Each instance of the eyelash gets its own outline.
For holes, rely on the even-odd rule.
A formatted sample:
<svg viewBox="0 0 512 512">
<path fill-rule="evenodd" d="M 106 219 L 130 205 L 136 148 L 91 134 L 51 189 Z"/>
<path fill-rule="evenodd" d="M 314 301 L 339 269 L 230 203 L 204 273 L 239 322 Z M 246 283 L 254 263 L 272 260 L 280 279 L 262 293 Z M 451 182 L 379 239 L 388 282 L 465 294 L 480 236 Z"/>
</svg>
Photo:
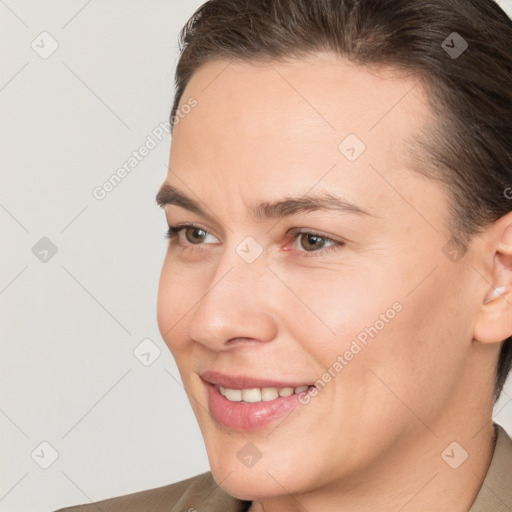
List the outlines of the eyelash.
<svg viewBox="0 0 512 512">
<path fill-rule="evenodd" d="M 299 228 L 295 228 L 289 231 L 293 240 L 300 235 L 309 234 L 316 236 L 327 242 L 333 242 L 333 245 L 314 251 L 297 251 L 304 257 L 312 257 L 320 255 L 323 255 L 328 252 L 337 250 L 343 247 L 346 243 L 335 240 L 317 232 Z M 170 226 L 165 234 L 165 239 L 173 240 L 178 237 L 179 232 L 189 227 L 199 229 L 206 233 L 211 234 L 203 227 L 199 225 L 191 223 L 181 223 Z M 203 245 L 201 244 L 188 244 L 186 247 L 197 245 Z"/>
</svg>

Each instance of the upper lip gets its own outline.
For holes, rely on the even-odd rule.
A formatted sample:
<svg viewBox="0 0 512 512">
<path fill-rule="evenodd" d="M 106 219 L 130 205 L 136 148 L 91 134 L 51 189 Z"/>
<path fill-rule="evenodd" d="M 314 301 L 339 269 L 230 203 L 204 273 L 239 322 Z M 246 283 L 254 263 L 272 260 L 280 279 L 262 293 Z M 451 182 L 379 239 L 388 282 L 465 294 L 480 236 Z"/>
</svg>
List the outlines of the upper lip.
<svg viewBox="0 0 512 512">
<path fill-rule="evenodd" d="M 203 380 L 211 384 L 231 389 L 273 388 L 281 388 L 290 387 L 294 388 L 306 385 L 314 385 L 310 383 L 304 382 L 293 383 L 288 381 L 281 381 L 251 377 L 239 375 L 227 375 L 214 371 L 207 370 L 201 373 L 200 376 Z"/>
</svg>

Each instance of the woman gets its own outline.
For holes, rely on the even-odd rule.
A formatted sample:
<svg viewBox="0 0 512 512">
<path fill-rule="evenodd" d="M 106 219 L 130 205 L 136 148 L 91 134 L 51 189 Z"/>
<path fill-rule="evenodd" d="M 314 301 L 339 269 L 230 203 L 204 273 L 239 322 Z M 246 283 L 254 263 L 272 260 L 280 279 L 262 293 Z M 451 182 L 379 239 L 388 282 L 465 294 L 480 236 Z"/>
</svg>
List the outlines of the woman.
<svg viewBox="0 0 512 512">
<path fill-rule="evenodd" d="M 205 442 L 211 472 L 163 487 L 65 510 L 143 511 L 280 511 L 395 510 L 473 512 L 512 508 L 512 442 L 503 428 L 492 422 L 492 405 L 499 398 L 512 361 L 512 22 L 492 0 L 316 0 L 209 0 L 197 11 L 182 31 L 182 53 L 177 68 L 169 173 L 156 198 L 169 223 L 169 245 L 160 280 L 157 315 L 160 331 L 175 359 Z"/>
</svg>

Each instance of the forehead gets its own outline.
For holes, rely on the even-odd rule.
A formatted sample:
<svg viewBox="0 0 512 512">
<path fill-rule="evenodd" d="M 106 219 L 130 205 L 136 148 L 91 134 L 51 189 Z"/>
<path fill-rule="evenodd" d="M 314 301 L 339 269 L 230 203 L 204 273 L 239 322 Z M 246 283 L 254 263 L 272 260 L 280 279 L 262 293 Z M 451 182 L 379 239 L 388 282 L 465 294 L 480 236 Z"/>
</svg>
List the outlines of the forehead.
<svg viewBox="0 0 512 512">
<path fill-rule="evenodd" d="M 413 128 L 420 120 L 411 114 L 428 114 L 425 98 L 417 75 L 387 66 L 364 67 L 329 53 L 318 53 L 297 59 L 270 61 L 214 60 L 203 65 L 193 74 L 181 99 L 182 104 L 191 94 L 199 100 L 199 111 L 219 115 L 221 110 L 224 114 L 239 114 L 229 118 L 233 122 L 241 122 L 235 127 L 254 132 L 273 133 L 276 124 L 286 124 L 287 129 L 293 131 L 293 121 L 301 119 L 310 123 L 311 128 L 318 126 L 340 134 L 347 129 L 362 133 L 372 132 L 380 125 L 381 130 L 400 121 L 400 127 Z M 259 114 L 253 118 L 253 123 L 248 127 L 244 113 Z M 228 116 L 220 114 L 219 121 Z"/>
<path fill-rule="evenodd" d="M 335 158 L 339 157 L 339 144 L 350 134 L 354 134 L 371 151 L 383 158 L 403 156 L 403 151 L 397 151 L 407 137 L 415 133 L 428 117 L 429 111 L 417 76 L 391 68 L 364 68 L 346 60 L 328 53 L 319 53 L 286 61 L 211 61 L 200 67 L 192 76 L 182 96 L 179 111 L 192 96 L 198 104 L 175 128 L 175 138 L 187 135 L 187 142 L 217 147 L 219 150 L 240 148 L 248 151 L 251 156 L 265 143 L 265 154 L 278 155 L 284 147 L 293 147 L 298 159 L 303 151 L 309 152 L 313 146 L 320 146 Z"/>
<path fill-rule="evenodd" d="M 180 108 L 193 97 L 198 103 L 193 109 L 184 109 L 185 114 L 175 128 L 172 140 L 170 167 L 191 183 L 200 197 L 225 195 L 271 199 L 284 196 L 287 191 L 306 192 L 321 182 L 323 188 L 339 192 L 349 199 L 358 199 L 363 208 L 380 199 L 393 203 L 401 196 L 405 198 L 415 194 L 418 187 L 432 186 L 425 178 L 411 171 L 411 163 L 405 156 L 405 142 L 430 120 L 426 98 L 416 76 L 391 68 L 364 68 L 330 54 L 315 54 L 303 58 L 286 61 L 249 62 L 220 60 L 207 63 L 194 73 L 181 98 Z M 168 181 L 179 187 L 180 183 L 169 173 Z"/>
</svg>

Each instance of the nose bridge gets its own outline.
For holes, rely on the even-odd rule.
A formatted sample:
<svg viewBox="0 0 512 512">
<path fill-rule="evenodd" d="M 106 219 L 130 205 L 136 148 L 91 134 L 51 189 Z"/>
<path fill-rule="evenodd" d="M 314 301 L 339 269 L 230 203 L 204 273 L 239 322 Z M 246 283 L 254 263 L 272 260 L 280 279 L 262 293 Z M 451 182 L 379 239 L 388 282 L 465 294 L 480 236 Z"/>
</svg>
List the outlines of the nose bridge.
<svg viewBox="0 0 512 512">
<path fill-rule="evenodd" d="M 190 335 L 195 341 L 219 348 L 230 340 L 236 338 L 248 338 L 261 341 L 269 341 L 275 336 L 276 328 L 273 317 L 269 291 L 270 273 L 266 266 L 265 253 L 261 250 L 256 253 L 257 247 L 252 240 L 244 240 L 235 246 L 227 247 L 218 261 L 209 283 L 205 286 L 204 293 L 192 313 L 190 320 Z"/>
</svg>

